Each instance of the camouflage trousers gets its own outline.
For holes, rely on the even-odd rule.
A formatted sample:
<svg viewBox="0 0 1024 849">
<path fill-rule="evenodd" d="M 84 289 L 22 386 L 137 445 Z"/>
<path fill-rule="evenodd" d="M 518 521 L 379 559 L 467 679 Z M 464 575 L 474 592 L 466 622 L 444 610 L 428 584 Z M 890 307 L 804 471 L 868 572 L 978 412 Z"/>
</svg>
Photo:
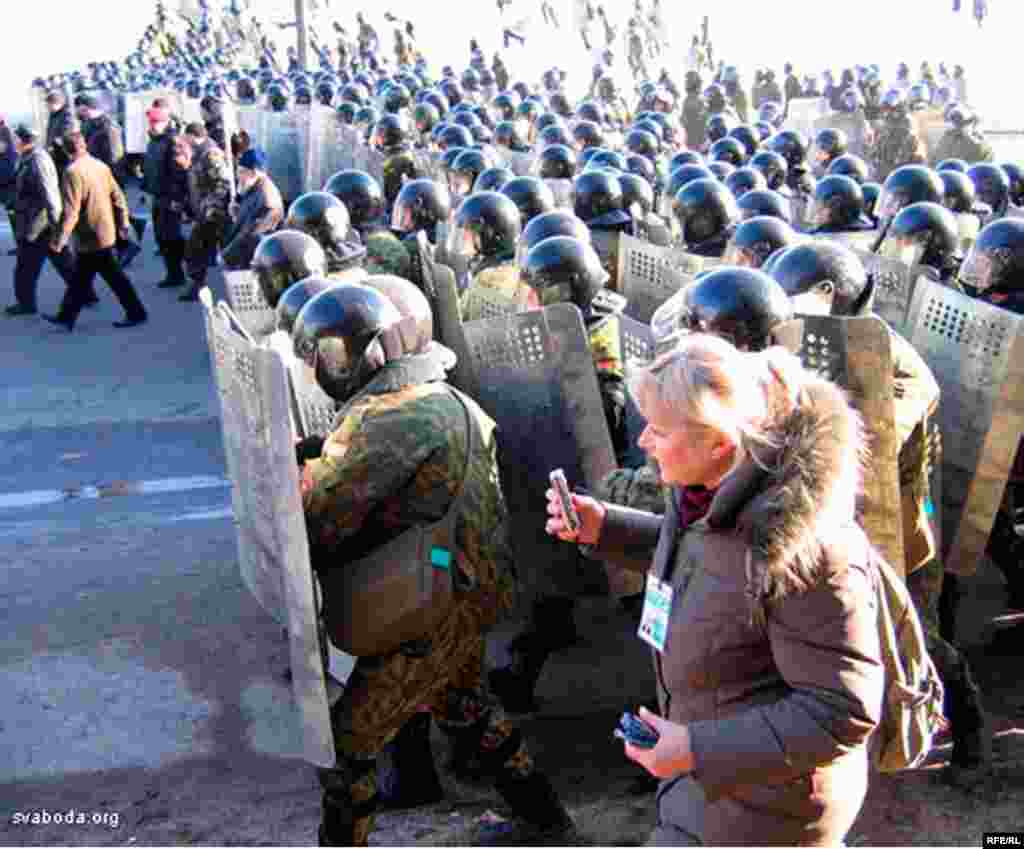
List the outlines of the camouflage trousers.
<svg viewBox="0 0 1024 849">
<path fill-rule="evenodd" d="M 205 221 L 195 223 L 186 246 L 185 254 L 188 276 L 193 283 L 201 283 L 205 282 L 208 269 L 214 262 L 224 236 L 226 225 L 226 219 L 216 217 Z"/>
<path fill-rule="evenodd" d="M 324 792 L 324 825 L 330 832 L 332 822 L 344 822 L 351 830 L 352 845 L 365 845 L 373 824 L 377 801 L 376 758 L 415 714 L 428 710 L 444 733 L 451 738 L 458 758 L 476 757 L 481 765 L 496 776 L 530 777 L 535 768 L 517 727 L 509 721 L 483 687 L 485 643 L 482 625 L 491 616 L 478 601 L 466 600 L 459 602 L 448 620 L 441 626 L 425 656 L 398 653 L 380 658 L 360 658 L 340 700 L 332 707 L 332 722 L 338 765 L 333 769 L 320 769 L 319 776 Z"/>
</svg>

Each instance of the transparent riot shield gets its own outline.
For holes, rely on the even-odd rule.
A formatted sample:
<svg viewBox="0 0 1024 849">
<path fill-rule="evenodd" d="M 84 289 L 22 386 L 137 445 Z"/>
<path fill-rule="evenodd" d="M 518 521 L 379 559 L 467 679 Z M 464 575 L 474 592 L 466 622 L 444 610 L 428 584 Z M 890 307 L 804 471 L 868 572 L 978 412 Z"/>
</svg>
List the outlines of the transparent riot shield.
<svg viewBox="0 0 1024 849">
<path fill-rule="evenodd" d="M 707 267 L 707 260 L 672 248 L 662 248 L 621 233 L 619 240 L 617 285 L 619 293 L 627 298 L 626 315 L 644 323 L 649 322 L 656 309 L 683 286 L 692 281 L 698 273 Z"/>
<path fill-rule="evenodd" d="M 865 252 L 869 252 L 874 245 L 879 235 L 877 230 L 868 230 L 864 231 L 824 234 L 816 235 L 816 238 L 826 239 L 837 242 L 855 251 Z"/>
<path fill-rule="evenodd" d="M 268 613 L 285 626 L 289 636 L 292 690 L 302 726 L 305 759 L 321 767 L 334 767 L 335 759 L 324 668 L 325 647 L 319 623 L 316 583 L 311 567 L 289 416 L 289 390 L 283 362 L 275 352 L 253 346 L 230 327 L 221 312 L 209 308 L 209 292 L 204 299 L 207 330 L 215 381 L 221 405 L 221 419 L 228 470 L 231 476 L 242 580 Z"/>
<path fill-rule="evenodd" d="M 417 233 L 417 251 L 422 277 L 421 286 L 431 305 L 434 319 L 434 339 L 455 353 L 457 361 L 448 378 L 450 383 L 467 394 L 475 397 L 474 374 L 460 313 L 460 307 L 454 274 L 448 267 L 435 263 L 431 256 L 431 249 L 424 232 Z"/>
<path fill-rule="evenodd" d="M 884 257 L 866 250 L 854 250 L 861 260 L 867 273 L 873 278 L 875 290 L 874 299 L 874 312 L 883 319 L 896 331 L 905 336 L 907 316 L 919 271 L 893 258 Z"/>
<path fill-rule="evenodd" d="M 264 112 L 262 137 L 267 160 L 267 171 L 283 197 L 286 206 L 308 190 L 307 181 L 309 174 L 309 107 L 297 107 L 289 112 Z"/>
<path fill-rule="evenodd" d="M 600 480 L 616 466 L 587 335 L 578 309 L 573 305 L 559 304 L 538 310 L 464 325 L 477 401 L 498 424 L 499 466 L 512 524 L 522 601 L 548 594 L 575 596 L 590 592 L 608 592 L 604 569 L 584 559 L 576 546 L 567 545 L 545 534 L 546 498 L 550 470 L 563 468 L 571 487 L 595 489 Z"/>
<path fill-rule="evenodd" d="M 808 316 L 795 319 L 777 328 L 774 333 L 778 342 L 800 356 L 804 366 L 842 387 L 861 416 L 869 437 L 870 461 L 864 477 L 864 493 L 859 509 L 861 522 L 868 537 L 895 569 L 905 572 L 898 466 L 899 444 L 895 430 L 893 366 L 889 331 L 884 322 L 874 317 L 844 319 L 828 316 Z"/>
<path fill-rule="evenodd" d="M 942 507 L 942 539 L 945 568 L 961 575 L 973 575 L 982 559 L 1011 469 L 1024 424 L 1024 330 L 1021 317 L 969 297 L 947 287 L 919 279 L 908 314 L 907 337 L 931 369 L 942 390 L 937 420 L 941 427 Z"/>
</svg>

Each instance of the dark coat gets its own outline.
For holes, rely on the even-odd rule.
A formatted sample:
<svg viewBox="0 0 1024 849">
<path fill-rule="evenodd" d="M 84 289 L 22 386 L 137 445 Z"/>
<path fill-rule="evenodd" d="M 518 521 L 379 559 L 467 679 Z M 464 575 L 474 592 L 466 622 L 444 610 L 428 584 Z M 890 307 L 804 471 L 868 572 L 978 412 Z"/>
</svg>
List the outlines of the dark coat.
<svg viewBox="0 0 1024 849">
<path fill-rule="evenodd" d="M 654 657 L 662 715 L 688 727 L 696 763 L 695 772 L 663 782 L 658 794 L 659 822 L 652 840 L 658 846 L 700 841 L 705 845 L 840 845 L 859 812 L 868 786 L 868 739 L 880 719 L 883 683 L 867 539 L 853 520 L 855 488 L 864 446 L 859 420 L 836 386 L 816 379 L 806 386 L 800 408 L 772 435 L 778 448 L 761 450 L 761 465 L 747 459 L 719 486 L 705 518 L 680 531 L 680 492 L 673 492 L 673 506 L 663 517 L 609 505 L 597 556 L 633 565 L 657 538 L 651 571 L 668 579 L 674 590 L 665 653 Z"/>
<path fill-rule="evenodd" d="M 16 186 L 14 203 L 15 215 L 15 237 L 17 241 L 35 242 L 42 238 L 49 238 L 60 222 L 63 208 L 57 172 L 52 158 L 42 147 L 37 144 L 19 158 L 16 174 Z"/>
<path fill-rule="evenodd" d="M 231 268 L 247 268 L 259 243 L 263 236 L 274 231 L 279 225 L 284 215 L 283 201 L 280 192 L 267 175 L 261 175 L 254 185 L 238 196 L 239 208 L 235 223 L 227 239 L 227 244 L 223 251 L 224 262 Z"/>
</svg>

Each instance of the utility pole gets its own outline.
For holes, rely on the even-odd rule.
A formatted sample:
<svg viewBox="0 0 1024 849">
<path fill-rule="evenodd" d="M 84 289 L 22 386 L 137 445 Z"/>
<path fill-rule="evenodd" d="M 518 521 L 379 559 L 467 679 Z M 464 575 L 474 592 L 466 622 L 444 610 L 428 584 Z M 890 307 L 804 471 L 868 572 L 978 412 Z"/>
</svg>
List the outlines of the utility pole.
<svg viewBox="0 0 1024 849">
<path fill-rule="evenodd" d="M 308 42 L 306 18 L 306 0 L 295 0 L 295 10 L 298 42 L 297 47 L 299 65 L 304 72 L 308 69 L 307 58 L 307 48 Z"/>
</svg>

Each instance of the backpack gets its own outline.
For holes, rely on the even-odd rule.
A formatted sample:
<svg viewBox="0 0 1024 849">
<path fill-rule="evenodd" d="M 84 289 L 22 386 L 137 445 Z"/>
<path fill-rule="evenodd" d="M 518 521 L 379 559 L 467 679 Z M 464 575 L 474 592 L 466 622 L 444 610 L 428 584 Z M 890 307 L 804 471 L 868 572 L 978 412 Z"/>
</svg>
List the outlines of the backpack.
<svg viewBox="0 0 1024 849">
<path fill-rule="evenodd" d="M 904 580 L 873 547 L 869 545 L 878 615 L 878 629 L 881 657 L 885 672 L 885 686 L 881 718 L 868 747 L 876 771 L 886 773 L 918 767 L 929 754 L 935 736 L 943 724 L 944 689 L 935 666 L 927 650 L 922 626 Z"/>
</svg>

